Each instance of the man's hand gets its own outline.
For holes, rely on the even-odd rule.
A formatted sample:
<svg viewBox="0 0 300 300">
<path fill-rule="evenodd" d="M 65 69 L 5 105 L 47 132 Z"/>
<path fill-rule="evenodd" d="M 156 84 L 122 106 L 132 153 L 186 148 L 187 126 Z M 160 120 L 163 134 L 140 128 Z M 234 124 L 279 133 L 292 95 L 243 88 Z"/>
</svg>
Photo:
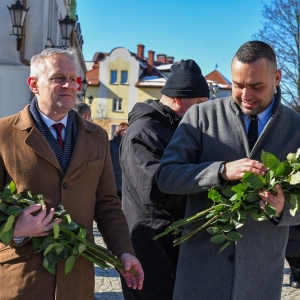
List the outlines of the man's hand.
<svg viewBox="0 0 300 300">
<path fill-rule="evenodd" d="M 125 270 L 120 270 L 121 275 L 125 278 L 127 286 L 133 288 L 131 289 L 136 289 L 141 290 L 143 285 L 144 277 L 144 272 L 138 259 L 134 256 L 128 253 L 122 253 L 119 257 L 119 258 L 123 263 Z M 137 274 L 138 275 L 137 277 L 129 271 L 130 269 L 134 270 Z"/>
<path fill-rule="evenodd" d="M 59 223 L 62 221 L 59 219 L 51 223 L 54 213 L 54 208 L 51 208 L 49 213 L 47 216 L 46 205 L 42 206 L 38 204 L 31 206 L 27 208 L 17 217 L 15 225 L 14 233 L 14 237 L 29 237 L 44 236 L 48 235 L 47 231 L 50 231 L 53 227 L 55 223 Z M 36 216 L 32 215 L 32 213 L 37 212 L 40 208 L 41 210 Z"/>
<path fill-rule="evenodd" d="M 240 180 L 247 171 L 248 171 L 254 174 L 258 174 L 264 176 L 268 170 L 261 162 L 247 158 L 246 158 L 235 161 L 226 163 L 224 169 L 222 173 L 222 177 L 226 180 Z"/>
<path fill-rule="evenodd" d="M 280 185 L 276 185 L 276 187 L 277 195 L 272 194 L 270 191 L 263 191 L 259 193 L 259 195 L 261 198 L 260 205 L 263 210 L 264 210 L 265 204 L 264 206 L 264 202 L 267 202 L 275 208 L 279 216 L 281 216 L 284 206 L 285 199 L 283 190 L 282 189 Z"/>
</svg>

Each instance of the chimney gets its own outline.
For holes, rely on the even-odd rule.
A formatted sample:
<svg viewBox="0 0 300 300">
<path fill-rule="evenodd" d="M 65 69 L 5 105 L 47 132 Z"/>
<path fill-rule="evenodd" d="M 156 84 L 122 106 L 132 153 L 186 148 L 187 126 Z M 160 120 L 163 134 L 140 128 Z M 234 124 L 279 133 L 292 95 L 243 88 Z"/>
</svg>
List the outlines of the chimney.
<svg viewBox="0 0 300 300">
<path fill-rule="evenodd" d="M 146 47 L 142 44 L 138 44 L 137 47 L 138 45 L 137 52 L 137 57 L 141 59 L 142 60 L 144 60 L 144 47 Z"/>
<path fill-rule="evenodd" d="M 174 62 L 174 56 L 167 56 L 166 59 L 166 63 L 169 64 L 173 64 Z"/>
<path fill-rule="evenodd" d="M 148 68 L 148 73 L 149 73 L 153 70 L 154 64 L 154 56 L 155 52 L 151 50 L 149 50 L 148 53 L 148 58 L 147 62 Z"/>
<path fill-rule="evenodd" d="M 157 62 L 164 64 L 166 64 L 166 54 L 157 54 Z"/>
</svg>

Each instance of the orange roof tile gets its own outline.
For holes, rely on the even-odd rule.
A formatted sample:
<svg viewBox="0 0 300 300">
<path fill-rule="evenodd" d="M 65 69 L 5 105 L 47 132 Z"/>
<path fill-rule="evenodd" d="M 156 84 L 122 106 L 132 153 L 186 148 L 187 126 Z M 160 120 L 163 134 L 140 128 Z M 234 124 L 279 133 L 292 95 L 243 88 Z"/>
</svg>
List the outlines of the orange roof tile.
<svg viewBox="0 0 300 300">
<path fill-rule="evenodd" d="M 217 70 L 215 70 L 213 71 L 207 75 L 205 77 L 206 80 L 210 80 L 222 85 L 226 85 L 227 86 L 231 89 L 232 85 L 230 81 Z"/>
</svg>

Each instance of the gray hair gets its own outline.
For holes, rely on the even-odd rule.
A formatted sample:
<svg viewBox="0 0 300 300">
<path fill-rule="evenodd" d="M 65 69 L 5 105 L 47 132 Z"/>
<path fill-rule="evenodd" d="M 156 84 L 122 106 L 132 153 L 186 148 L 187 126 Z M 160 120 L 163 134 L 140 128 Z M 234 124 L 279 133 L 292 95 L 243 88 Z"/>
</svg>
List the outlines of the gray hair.
<svg viewBox="0 0 300 300">
<path fill-rule="evenodd" d="M 73 109 L 79 113 L 79 115 L 83 116 L 83 114 L 87 112 L 90 113 L 91 113 L 91 109 L 90 109 L 89 105 L 83 102 L 79 102 L 81 103 L 76 104 L 74 108 Z"/>
<path fill-rule="evenodd" d="M 44 73 L 46 69 L 46 65 L 45 60 L 48 58 L 59 55 L 64 55 L 70 58 L 76 67 L 75 61 L 76 53 L 77 52 L 75 48 L 69 48 L 64 49 L 54 48 L 47 48 L 45 49 L 41 52 L 35 55 L 31 58 L 30 65 L 30 76 L 38 77 L 39 76 L 43 73 Z"/>
</svg>

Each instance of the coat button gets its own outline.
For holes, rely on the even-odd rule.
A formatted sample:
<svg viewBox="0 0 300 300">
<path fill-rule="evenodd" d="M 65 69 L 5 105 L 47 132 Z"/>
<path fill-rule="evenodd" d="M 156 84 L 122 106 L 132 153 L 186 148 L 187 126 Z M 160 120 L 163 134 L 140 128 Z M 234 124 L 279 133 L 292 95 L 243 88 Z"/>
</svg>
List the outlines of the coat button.
<svg viewBox="0 0 300 300">
<path fill-rule="evenodd" d="M 230 255 L 229 254 L 228 259 L 230 262 L 234 262 L 234 255 Z"/>
<path fill-rule="evenodd" d="M 63 186 L 64 190 L 65 189 L 69 186 L 68 185 L 65 181 L 62 186 Z"/>
</svg>

